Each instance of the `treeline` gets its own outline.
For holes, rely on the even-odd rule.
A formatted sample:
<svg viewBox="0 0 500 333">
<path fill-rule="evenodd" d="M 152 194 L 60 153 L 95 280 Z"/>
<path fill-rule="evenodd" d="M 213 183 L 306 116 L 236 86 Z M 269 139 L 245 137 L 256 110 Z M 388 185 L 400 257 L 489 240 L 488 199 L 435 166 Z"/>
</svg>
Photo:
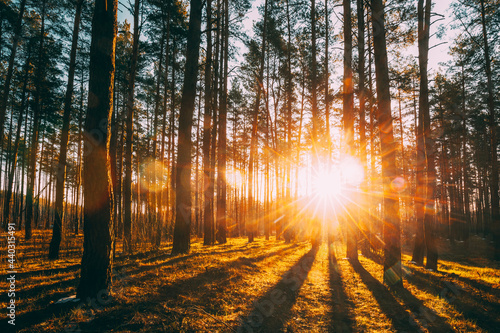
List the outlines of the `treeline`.
<svg viewBox="0 0 500 333">
<path fill-rule="evenodd" d="M 53 228 L 49 257 L 57 260 L 63 236 L 85 230 L 84 250 L 80 296 L 91 295 L 108 286 L 115 243 L 121 239 L 124 253 L 131 254 L 138 243 L 149 243 L 157 249 L 166 241 L 173 241 L 173 253 L 188 252 L 191 236 L 203 237 L 204 244 L 226 243 L 228 237 L 247 236 L 250 241 L 261 235 L 292 241 L 301 234 L 317 237 L 332 231 L 328 224 L 325 231 L 304 202 L 309 190 L 300 179 L 319 168 L 340 162 L 347 156 L 355 156 L 364 168 L 366 177 L 356 190 L 362 194 L 362 202 L 345 208 L 357 212 L 340 223 L 346 236 L 348 257 L 356 261 L 359 243 L 363 251 L 379 251 L 377 244 L 384 244 L 385 271 L 392 267 L 398 278 L 385 281 L 401 284 L 401 240 L 414 244 L 413 260 L 431 268 L 437 269 L 436 236 L 467 243 L 471 232 L 496 240 L 495 258 L 500 259 L 497 136 L 499 70 L 498 61 L 498 1 L 463 0 L 452 3 L 453 24 L 459 33 L 450 48 L 453 61 L 442 65 L 441 74 L 427 71 L 431 37 L 443 33 L 442 13 L 434 13 L 431 0 L 417 0 L 411 7 L 404 1 L 331 1 L 264 0 L 258 7 L 258 18 L 251 32 L 244 29 L 253 6 L 247 0 L 190 1 L 135 0 L 120 7 L 132 22 L 117 23 L 118 2 L 113 0 L 37 1 L 0 1 L 0 80 L 3 88 L 0 103 L 2 225 L 14 222 L 28 240 L 34 228 Z M 99 272 L 91 271 L 88 262 L 99 263 Z M 416 45 L 419 55 L 408 51 Z"/>
</svg>

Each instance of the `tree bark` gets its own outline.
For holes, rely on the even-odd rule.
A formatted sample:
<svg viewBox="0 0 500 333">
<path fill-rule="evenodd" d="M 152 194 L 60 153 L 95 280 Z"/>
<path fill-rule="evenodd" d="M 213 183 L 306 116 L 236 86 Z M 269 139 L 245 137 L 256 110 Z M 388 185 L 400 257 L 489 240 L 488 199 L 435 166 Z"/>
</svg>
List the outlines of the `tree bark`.
<svg viewBox="0 0 500 333">
<path fill-rule="evenodd" d="M 384 224 L 383 230 L 384 240 L 384 283 L 392 287 L 402 287 L 403 283 L 402 278 L 399 209 L 398 195 L 391 185 L 398 175 L 395 153 L 396 151 L 396 145 L 394 141 L 391 108 L 390 86 L 386 43 L 385 30 L 384 4 L 382 0 L 372 0 L 373 37 L 376 77 L 376 84 L 378 107 L 378 123 L 380 134 L 384 196 L 383 200 L 384 210 L 383 218 Z"/>
<path fill-rule="evenodd" d="M 347 156 L 354 156 L 355 152 L 354 145 L 354 89 L 352 63 L 352 42 L 351 19 L 351 9 L 350 0 L 343 0 L 344 18 L 344 22 L 343 26 L 344 30 L 344 67 L 343 90 L 343 125 L 345 145 L 345 152 Z M 357 229 L 357 221 L 353 221 L 352 218 L 345 219 L 347 231 L 347 239 L 346 243 L 347 251 L 346 255 L 350 260 L 355 262 L 358 261 L 358 255 L 356 231 Z M 350 215 L 353 217 L 357 215 L 353 211 Z M 353 207 L 345 207 L 350 211 Z"/>
<path fill-rule="evenodd" d="M 500 215 L 499 190 L 498 160 L 497 153 L 498 142 L 497 141 L 497 127 L 495 111 L 494 83 L 492 77 L 492 73 L 490 52 L 486 22 L 485 4 L 484 0 L 481 0 L 481 18 L 484 47 L 485 68 L 487 80 L 489 119 L 490 132 L 491 176 L 490 182 L 491 200 L 491 213 L 492 229 L 495 246 L 495 251 L 494 256 L 495 260 L 500 261 Z"/>
<path fill-rule="evenodd" d="M 217 206 L 218 242 L 224 245 L 227 241 L 226 237 L 227 232 L 226 219 L 226 169 L 227 147 L 227 92 L 228 60 L 229 56 L 228 54 L 229 16 L 228 0 L 224 0 L 224 7 L 223 52 L 223 66 L 221 96 L 219 118 L 219 135 L 218 148 L 217 193 L 218 191 Z"/>
<path fill-rule="evenodd" d="M 70 121 L 70 117 L 72 106 L 72 101 L 74 86 L 74 80 L 76 65 L 76 56 L 80 24 L 80 19 L 84 0 L 78 0 L 75 15 L 70 56 L 70 61 L 67 86 L 64 105 L 63 122 L 60 145 L 60 151 L 56 179 L 55 219 L 53 228 L 52 237 L 49 249 L 49 259 L 59 259 L 59 252 L 63 229 L 64 213 L 63 209 L 66 174 L 67 152 L 69 135 Z"/>
<path fill-rule="evenodd" d="M 39 129 L 41 110 L 41 89 L 44 72 L 43 67 L 44 67 L 43 63 L 45 28 L 46 0 L 42 0 L 40 41 L 35 81 L 34 109 L 33 122 L 33 126 L 31 142 L 31 152 L 28 170 L 28 180 L 26 196 L 26 210 L 25 233 L 25 240 L 31 239 L 32 234 L 34 189 L 36 177 L 36 160 L 38 149 Z"/>
<path fill-rule="evenodd" d="M 84 300 L 91 299 L 106 300 L 106 294 L 110 287 L 111 282 L 113 235 L 113 200 L 111 176 L 109 170 L 110 161 L 109 156 L 110 130 L 113 102 L 116 36 L 117 24 L 117 0 L 96 0 L 92 25 L 92 37 L 90 53 L 90 69 L 88 107 L 85 125 L 84 140 L 85 145 L 83 178 L 84 186 L 84 249 L 81 266 L 81 276 L 77 291 L 77 298 Z"/>
<path fill-rule="evenodd" d="M 26 0 L 22 0 L 20 4 L 18 17 L 14 29 L 14 34 L 13 41 L 7 72 L 3 89 L 3 93 L 0 102 L 0 147 L 2 147 L 3 141 L 3 133 L 5 121 L 6 111 L 10 91 L 10 87 L 14 69 L 14 63 L 21 34 L 22 28 L 22 22 L 25 10 Z"/>
<path fill-rule="evenodd" d="M 127 254 L 133 252 L 132 243 L 132 176 L 133 134 L 134 103 L 135 93 L 135 81 L 137 69 L 139 38 L 139 16 L 140 0 L 135 0 L 134 7 L 134 26 L 133 39 L 132 56 L 128 81 L 127 111 L 126 126 L 126 136 L 125 159 L 124 164 L 125 168 L 124 189 L 124 250 Z M 136 204 L 140 205 L 140 201 Z"/>
<path fill-rule="evenodd" d="M 189 252 L 190 246 L 191 202 L 191 132 L 196 95 L 196 86 L 198 75 L 198 63 L 201 34 L 202 0 L 190 0 L 190 12 L 189 27 L 187 39 L 187 46 L 185 70 L 180 111 L 178 137 L 178 147 L 176 181 L 176 214 L 172 253 L 176 254 Z"/>
<path fill-rule="evenodd" d="M 12 154 L 12 165 L 9 171 L 7 188 L 4 200 L 3 217 L 4 224 L 6 227 L 11 220 L 10 218 L 10 207 L 13 190 L 14 179 L 17 163 L 18 154 L 19 150 L 19 146 L 24 114 L 26 105 L 26 99 L 27 87 L 29 76 L 29 67 L 31 56 L 31 48 L 29 44 L 28 49 L 28 56 L 25 63 L 24 76 L 24 80 L 23 84 L 21 102 L 18 119 L 16 132 L 16 136 Z"/>
<path fill-rule="evenodd" d="M 254 171 L 254 161 L 257 150 L 257 138 L 258 120 L 261 98 L 265 61 L 265 55 L 267 38 L 266 34 L 268 9 L 268 0 L 265 0 L 264 19 L 262 40 L 262 44 L 259 73 L 256 79 L 256 98 L 253 113 L 250 152 L 248 170 L 248 202 L 249 222 L 247 225 L 247 234 L 249 242 L 253 242 L 256 229 L 255 221 L 256 217 L 254 205 L 255 206 L 253 195 Z"/>
<path fill-rule="evenodd" d="M 203 217 L 204 221 L 204 245 L 211 245 L 214 243 L 212 227 L 213 227 L 213 209 L 212 211 L 213 193 L 214 189 L 211 174 L 211 147 L 212 113 L 212 86 L 212 34 L 211 30 L 212 26 L 212 0 L 207 0 L 206 14 L 207 18 L 206 30 L 207 36 L 206 56 L 205 65 L 205 88 L 203 140 L 203 157 L 204 181 L 204 213 Z"/>
<path fill-rule="evenodd" d="M 366 99 L 365 82 L 366 78 L 365 71 L 365 23 L 364 0 L 357 0 L 358 37 L 358 68 L 359 90 L 358 94 L 359 102 L 359 134 L 360 144 L 359 153 L 364 172 L 367 173 L 367 153 L 366 148 L 367 144 L 366 137 L 366 121 L 365 117 L 366 103 Z M 362 252 L 366 255 L 369 253 L 370 244 L 367 236 L 369 232 L 368 223 L 367 219 L 369 218 L 362 207 L 360 210 L 360 222 L 363 229 L 364 236 Z M 363 182 L 361 185 L 361 189 L 363 196 L 361 202 L 366 202 L 367 198 L 365 193 L 367 185 L 366 175 Z"/>
</svg>

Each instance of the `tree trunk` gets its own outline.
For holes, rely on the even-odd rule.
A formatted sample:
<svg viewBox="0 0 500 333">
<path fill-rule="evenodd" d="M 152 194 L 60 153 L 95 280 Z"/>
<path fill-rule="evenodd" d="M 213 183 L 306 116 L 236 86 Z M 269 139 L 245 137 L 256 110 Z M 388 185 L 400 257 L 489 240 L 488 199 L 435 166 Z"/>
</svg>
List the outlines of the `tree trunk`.
<svg viewBox="0 0 500 333">
<path fill-rule="evenodd" d="M 217 183 L 217 193 L 218 191 L 217 206 L 218 242 L 224 244 L 227 242 L 226 237 L 227 232 L 226 219 L 226 183 L 227 133 L 227 92 L 228 60 L 229 56 L 228 54 L 229 16 L 228 0 L 224 0 L 224 18 L 223 41 L 224 47 L 222 51 L 223 57 L 223 68 L 219 119 L 218 164 L 218 168 L 217 172 L 218 176 Z"/>
<path fill-rule="evenodd" d="M 423 114 L 423 130 L 426 171 L 425 184 L 424 220 L 425 240 L 427 251 L 427 255 L 426 268 L 437 270 L 437 261 L 438 257 L 437 248 L 435 244 L 433 226 L 435 199 L 434 195 L 436 183 L 435 156 L 434 141 L 431 135 L 429 101 L 429 92 L 427 72 L 428 62 L 429 39 L 431 8 L 431 0 L 426 0 L 424 9 L 424 0 L 419 0 L 418 6 L 419 26 L 419 56 L 420 78 L 419 112 Z"/>
<path fill-rule="evenodd" d="M 259 73 L 256 79 L 256 98 L 253 113 L 250 152 L 248 170 L 248 204 L 249 222 L 247 225 L 248 242 L 253 242 L 256 231 L 255 221 L 257 217 L 255 213 L 253 193 L 254 171 L 254 161 L 257 150 L 257 139 L 258 120 L 260 105 L 265 62 L 266 40 L 267 19 L 268 9 L 268 0 L 265 0 L 264 19 L 262 40 L 262 44 Z"/>
<path fill-rule="evenodd" d="M 187 39 L 187 48 L 184 80 L 180 110 L 179 125 L 177 165 L 176 178 L 176 214 L 172 253 L 176 254 L 189 252 L 190 246 L 191 202 L 191 132 L 196 95 L 197 90 L 196 86 L 198 75 L 198 63 L 201 34 L 201 26 L 202 4 L 201 0 L 190 0 L 190 12 L 189 27 Z"/>
<path fill-rule="evenodd" d="M 97 298 L 106 301 L 106 295 L 111 283 L 113 235 L 113 206 L 112 185 L 109 170 L 109 153 L 110 129 L 113 104 L 113 86 L 115 66 L 115 55 L 117 20 L 117 0 L 97 0 L 95 6 L 92 27 L 92 37 L 90 53 L 89 97 L 84 137 L 85 148 L 83 177 L 84 185 L 84 249 L 81 266 L 81 276 L 77 291 L 77 298 L 84 300 Z"/>
<path fill-rule="evenodd" d="M 76 9 L 73 29 L 72 44 L 70 55 L 70 61 L 67 86 L 64 105 L 63 122 L 60 145 L 60 151 L 56 179 L 55 219 L 53 229 L 52 238 L 49 249 L 49 259 L 58 259 L 61 239 L 62 238 L 64 217 L 63 208 L 64 194 L 66 171 L 67 149 L 68 145 L 70 121 L 70 117 L 72 106 L 72 102 L 76 64 L 76 53 L 77 49 L 80 24 L 80 20 L 83 4 L 83 0 L 78 0 Z"/>
<path fill-rule="evenodd" d="M 487 79 L 488 101 L 489 116 L 491 160 L 491 177 L 490 181 L 491 197 L 492 230 L 495 244 L 495 251 L 494 256 L 495 260 L 500 261 L 500 225 L 499 188 L 498 162 L 497 153 L 498 142 L 497 141 L 497 127 L 495 111 L 494 83 L 492 77 L 492 73 L 490 53 L 488 37 L 486 25 L 486 17 L 484 0 L 481 0 L 481 18 L 484 47 L 485 68 Z"/>
<path fill-rule="evenodd" d="M 6 76 L 4 84 L 2 97 L 0 101 L 0 147 L 2 147 L 3 139 L 3 132 L 8 101 L 10 91 L 10 87 L 14 69 L 14 65 L 17 49 L 21 35 L 22 27 L 22 23 L 23 17 L 25 10 L 26 0 L 22 0 L 20 4 L 19 12 L 17 20 L 15 25 L 14 30 L 13 42 Z"/>
<path fill-rule="evenodd" d="M 134 9 L 134 23 L 133 42 L 131 63 L 130 68 L 130 72 L 128 80 L 127 112 L 126 125 L 126 138 L 125 159 L 124 164 L 125 168 L 124 189 L 124 251 L 127 253 L 132 253 L 132 208 L 132 176 L 133 134 L 134 103 L 135 93 L 135 81 L 137 69 L 139 38 L 139 16 L 140 0 L 135 0 Z M 136 204 L 140 205 L 140 201 Z"/>
<path fill-rule="evenodd" d="M 28 46 L 28 56 L 25 63 L 24 76 L 24 80 L 23 84 L 21 102 L 18 119 L 16 132 L 16 136 L 12 154 L 12 165 L 9 171 L 8 180 L 8 184 L 4 200 L 3 219 L 5 226 L 11 221 L 10 216 L 10 207 L 13 190 L 14 179 L 17 163 L 18 154 L 19 150 L 19 146 L 24 114 L 26 105 L 26 99 L 27 87 L 29 76 L 29 66 L 30 62 L 31 54 L 30 46 Z"/>
<path fill-rule="evenodd" d="M 213 212 L 212 208 L 213 194 L 214 189 L 211 174 L 211 147 L 212 113 L 212 57 L 212 34 L 211 30 L 212 26 L 212 17 L 211 0 L 207 0 L 206 14 L 207 18 L 207 29 L 206 27 L 207 38 L 205 70 L 205 88 L 203 140 L 203 157 L 204 181 L 204 237 L 204 245 L 211 245 L 214 243 L 212 227 L 213 227 Z"/>
<path fill-rule="evenodd" d="M 398 195 L 391 185 L 398 175 L 395 155 L 396 149 L 396 145 L 394 141 L 391 108 L 390 86 L 386 43 L 385 30 L 384 5 L 382 0 L 372 0 L 373 36 L 376 77 L 376 82 L 378 106 L 378 122 L 380 134 L 382 163 L 382 172 L 384 191 L 384 196 L 383 200 L 384 210 L 383 218 L 384 224 L 383 230 L 384 238 L 384 283 L 390 286 L 397 287 L 402 287 L 401 249 L 400 238 L 400 228 Z"/>
<path fill-rule="evenodd" d="M 347 156 L 351 157 L 355 155 L 354 144 L 354 89 L 352 63 L 352 42 L 351 19 L 351 9 L 350 0 L 343 0 L 344 18 L 344 67 L 343 90 L 343 125 L 345 145 L 345 152 Z M 358 261 L 358 255 L 356 231 L 357 229 L 357 221 L 353 221 L 350 217 L 345 220 L 347 231 L 347 242 L 346 240 L 347 251 L 346 255 L 350 260 L 355 262 Z M 355 215 L 353 211 L 350 215 L 354 217 Z M 353 207 L 345 207 L 349 210 Z"/>
<path fill-rule="evenodd" d="M 364 4 L 363 0 L 357 0 L 358 37 L 358 65 L 359 87 L 359 132 L 360 148 L 359 153 L 364 172 L 367 173 L 367 153 L 366 148 L 367 144 L 366 137 L 366 126 L 365 111 L 366 105 L 365 78 L 365 19 Z M 360 210 L 360 222 L 363 229 L 364 237 L 362 250 L 365 256 L 369 253 L 369 240 L 367 236 L 369 234 L 368 221 L 369 217 L 362 207 Z M 361 185 L 361 192 L 363 195 L 361 202 L 366 202 L 367 198 L 366 194 L 367 180 L 366 175 L 363 182 Z"/>
<path fill-rule="evenodd" d="M 34 109 L 33 124 L 31 143 L 31 152 L 29 164 L 29 171 L 26 198 L 26 210 L 25 233 L 25 240 L 31 239 L 32 234 L 34 190 L 36 177 L 36 158 L 38 150 L 39 128 L 41 109 L 41 88 L 44 72 L 42 68 L 43 66 L 43 61 L 45 29 L 46 0 L 43 0 L 42 5 L 41 18 L 40 41 L 36 73 L 35 84 Z"/>
</svg>

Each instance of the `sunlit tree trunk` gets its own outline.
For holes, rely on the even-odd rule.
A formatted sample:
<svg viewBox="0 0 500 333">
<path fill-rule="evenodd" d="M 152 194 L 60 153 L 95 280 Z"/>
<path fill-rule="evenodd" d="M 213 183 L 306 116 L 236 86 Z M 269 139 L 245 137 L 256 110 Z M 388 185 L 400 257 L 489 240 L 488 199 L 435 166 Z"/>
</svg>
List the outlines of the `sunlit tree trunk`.
<svg viewBox="0 0 500 333">
<path fill-rule="evenodd" d="M 38 59 L 36 72 L 35 85 L 34 108 L 33 125 L 31 141 L 31 152 L 28 169 L 29 170 L 26 198 L 26 210 L 25 233 L 25 240 L 31 239 L 32 233 L 33 216 L 34 210 L 33 205 L 36 174 L 36 158 L 38 150 L 39 129 L 41 112 L 41 88 L 44 73 L 43 66 L 44 43 L 45 37 L 45 28 L 46 0 L 42 0 L 40 36 L 40 43 L 38 51 Z"/>
<path fill-rule="evenodd" d="M 367 197 L 365 193 L 367 186 L 367 179 L 366 175 L 367 171 L 367 153 L 366 148 L 367 144 L 366 133 L 366 124 L 365 113 L 366 107 L 365 76 L 365 19 L 364 4 L 363 0 L 357 0 L 358 37 L 358 68 L 359 90 L 358 94 L 359 98 L 359 129 L 360 147 L 359 153 L 362 166 L 365 173 L 365 177 L 361 186 L 361 192 L 363 196 L 361 201 L 363 205 L 366 204 Z M 365 206 L 360 208 L 360 221 L 362 228 L 364 240 L 362 249 L 365 255 L 369 253 L 369 230 L 367 221 L 370 217 L 365 213 Z"/>
<path fill-rule="evenodd" d="M 343 0 L 344 18 L 344 66 L 343 89 L 343 124 L 345 147 L 345 153 L 349 156 L 354 156 L 354 89 L 352 63 L 352 42 L 351 19 L 351 9 L 350 0 Z M 359 222 L 353 220 L 356 215 L 353 207 L 346 207 L 351 213 L 347 214 L 345 221 L 347 233 L 347 239 L 346 243 L 347 249 L 347 257 L 353 261 L 358 261 L 358 255 L 356 231 L 357 229 L 356 223 Z"/>
<path fill-rule="evenodd" d="M 90 53 L 89 97 L 84 137 L 85 146 L 83 178 L 84 182 L 84 249 L 81 266 L 81 275 L 76 297 L 82 300 L 101 298 L 105 298 L 102 292 L 108 290 L 111 283 L 113 232 L 113 199 L 111 178 L 109 170 L 109 155 L 110 127 L 113 105 L 113 100 L 117 19 L 117 0 L 96 0 L 92 25 L 92 39 Z"/>
<path fill-rule="evenodd" d="M 205 72 L 205 96 L 204 107 L 203 150 L 204 187 L 204 213 L 203 217 L 204 221 L 204 245 L 211 245 L 214 243 L 213 234 L 213 209 L 213 183 L 211 175 L 211 153 L 210 144 L 211 146 L 212 114 L 212 91 L 211 87 L 212 77 L 212 34 L 211 30 L 212 26 L 211 0 L 207 0 L 206 9 L 207 22 L 206 26 L 207 42 L 206 49 Z"/>
<path fill-rule="evenodd" d="M 163 34 L 160 43 L 160 50 L 158 62 L 157 80 L 156 84 L 155 101 L 153 128 L 153 144 L 152 157 L 155 164 L 153 182 L 154 180 L 153 203 L 154 208 L 153 210 L 155 226 L 156 226 L 155 239 L 155 244 L 156 248 L 159 248 L 161 244 L 162 228 L 161 203 L 161 195 L 162 187 L 157 185 L 162 183 L 163 174 L 158 174 L 157 168 L 158 162 L 158 130 L 158 120 L 161 102 L 161 94 L 160 94 L 162 74 L 163 74 L 164 44 L 165 34 Z M 163 164 L 159 164 L 161 168 Z"/>
<path fill-rule="evenodd" d="M 378 124 L 380 133 L 382 164 L 382 172 L 384 191 L 384 212 L 383 216 L 384 224 L 383 232 L 384 236 L 384 283 L 390 286 L 398 287 L 402 287 L 401 249 L 400 238 L 400 227 L 398 194 L 391 185 L 398 175 L 398 171 L 396 165 L 396 146 L 394 141 L 391 108 L 390 86 L 386 43 L 385 30 L 384 4 L 382 0 L 372 0 L 373 38 L 376 76 L 376 80 L 378 108 Z"/>
<path fill-rule="evenodd" d="M 258 120 L 261 98 L 265 62 L 266 44 L 266 33 L 268 9 L 268 0 L 265 0 L 264 18 L 261 53 L 260 58 L 260 66 L 258 76 L 255 83 L 256 87 L 256 98 L 253 113 L 250 152 L 248 170 L 248 207 L 249 219 L 247 225 L 248 242 L 253 242 L 256 231 L 256 205 L 254 202 L 254 195 L 253 191 L 254 181 L 254 162 L 257 152 L 257 138 Z"/>
<path fill-rule="evenodd" d="M 227 218 L 226 199 L 226 174 L 227 142 L 227 91 L 228 85 L 227 85 L 229 49 L 228 45 L 229 29 L 229 15 L 228 0 L 224 0 L 224 25 L 222 33 L 223 37 L 222 59 L 223 63 L 220 107 L 219 118 L 219 133 L 218 150 L 217 189 L 218 193 L 217 204 L 217 208 L 218 242 L 222 244 L 226 243 L 227 229 L 226 222 Z"/>
<path fill-rule="evenodd" d="M 135 88 L 135 81 L 137 69 L 139 38 L 139 16 L 140 0 L 135 0 L 134 9 L 134 20 L 133 43 L 130 70 L 128 79 L 126 125 L 126 141 L 124 167 L 125 167 L 124 190 L 124 251 L 130 254 L 133 250 L 131 241 L 132 237 L 132 176 L 133 168 L 132 164 L 133 144 L 133 128 Z M 140 206 L 140 201 L 138 201 L 136 205 Z"/>
<path fill-rule="evenodd" d="M 176 180 L 176 211 L 174 232 L 172 254 L 189 253 L 190 245 L 191 201 L 191 132 L 196 95 L 197 90 L 196 86 L 198 75 L 198 63 L 201 34 L 201 24 L 202 4 L 201 0 L 190 0 L 190 13 L 185 69 L 184 80 L 180 110 L 178 137 L 178 146 Z"/>
<path fill-rule="evenodd" d="M 427 255 L 426 268 L 437 270 L 437 262 L 438 256 L 434 238 L 433 222 L 434 218 L 435 196 L 434 197 L 436 178 L 434 144 L 431 134 L 430 122 L 429 99 L 429 93 L 427 72 L 429 43 L 430 17 L 431 13 L 431 0 L 426 0 L 424 5 L 424 0 L 419 0 L 418 6 L 419 26 L 419 56 L 420 78 L 419 112 L 423 114 L 423 128 L 426 174 L 425 180 L 424 207 L 424 219 L 425 243 L 427 250 Z"/>
</svg>

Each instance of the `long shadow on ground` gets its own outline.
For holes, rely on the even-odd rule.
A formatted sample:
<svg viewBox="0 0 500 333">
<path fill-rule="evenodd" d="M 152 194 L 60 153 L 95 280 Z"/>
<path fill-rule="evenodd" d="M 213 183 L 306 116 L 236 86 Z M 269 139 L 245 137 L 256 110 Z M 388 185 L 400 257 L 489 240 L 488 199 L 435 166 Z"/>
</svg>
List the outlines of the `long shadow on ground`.
<svg viewBox="0 0 500 333">
<path fill-rule="evenodd" d="M 220 304 L 223 300 L 221 296 L 233 289 L 238 281 L 248 274 L 255 273 L 257 267 L 256 263 L 274 256 L 285 255 L 299 246 L 295 244 L 254 257 L 240 257 L 221 266 L 207 268 L 204 272 L 192 277 L 162 286 L 154 294 L 147 290 L 139 303 L 133 302 L 125 304 L 110 304 L 107 310 L 98 314 L 96 318 L 90 322 L 77 325 L 82 332 L 89 332 L 113 330 L 136 331 L 144 328 L 145 323 L 131 323 L 136 312 L 145 313 L 161 318 L 161 322 L 148 324 L 148 330 L 162 332 L 169 332 L 182 331 L 183 320 L 188 312 L 199 311 L 198 302 L 203 306 L 202 312 L 216 315 Z M 163 305 L 167 305 L 175 307 L 177 302 L 184 302 L 185 297 L 195 298 L 199 301 L 191 301 L 182 304 L 183 312 L 179 312 Z M 208 283 L 215 287 L 207 288 Z M 133 278 L 129 281 L 134 283 Z"/>
<path fill-rule="evenodd" d="M 459 312 L 465 317 L 471 319 L 476 322 L 477 326 L 489 332 L 497 332 L 500 326 L 500 301 L 497 295 L 490 291 L 490 295 L 483 295 L 489 291 L 477 287 L 484 286 L 478 282 L 474 283 L 469 279 L 461 277 L 457 278 L 465 283 L 469 282 L 469 287 L 474 287 L 483 292 L 472 292 L 472 290 L 464 290 L 450 280 L 425 273 L 415 269 L 411 275 L 407 276 L 407 281 L 419 289 L 444 299 Z"/>
<path fill-rule="evenodd" d="M 318 250 L 315 246 L 310 251 L 300 258 L 298 262 L 282 276 L 281 280 L 267 291 L 264 295 L 254 302 L 254 306 L 248 314 L 240 319 L 240 325 L 237 330 L 239 332 L 270 332 L 274 333 L 283 331 L 284 327 L 290 316 L 290 311 L 295 303 L 299 291 L 313 265 Z"/>
<path fill-rule="evenodd" d="M 400 304 L 386 286 L 385 286 L 368 272 L 360 263 L 355 262 L 351 262 L 352 267 L 371 292 L 379 305 L 381 310 L 387 315 L 393 326 L 397 331 L 412 332 L 419 332 L 419 325 L 415 320 L 415 316 L 412 316 L 406 312 L 405 308 L 400 305 Z"/>
<path fill-rule="evenodd" d="M 332 305 L 331 312 L 329 316 L 332 320 L 330 325 L 329 332 L 342 333 L 348 333 L 354 331 L 355 324 L 355 320 L 353 312 L 354 304 L 348 297 L 346 293 L 343 285 L 341 272 L 337 262 L 335 254 L 333 250 L 329 250 L 329 283 L 332 296 Z"/>
<path fill-rule="evenodd" d="M 16 330 L 20 330 L 40 323 L 51 317 L 60 315 L 69 309 L 55 306 L 47 306 L 48 301 L 61 297 L 68 296 L 69 292 L 65 292 L 45 296 L 41 299 L 35 302 L 44 308 L 29 312 L 16 317 Z M 162 267 L 170 266 L 188 259 L 204 255 L 211 256 L 224 253 L 233 252 L 240 252 L 240 250 L 229 250 L 227 251 L 215 251 L 211 253 L 195 253 L 173 257 L 169 256 L 170 260 L 163 261 L 157 264 L 137 268 L 130 271 L 120 271 L 121 266 L 117 268 L 117 272 L 121 274 L 123 283 L 131 283 L 135 280 L 135 275 Z M 33 297 L 36 293 L 59 288 L 76 287 L 77 278 L 73 278 L 62 282 L 59 282 L 49 285 L 32 288 L 26 291 L 25 297 L 29 296 Z M 253 258 L 240 257 L 233 262 L 237 265 L 252 265 L 253 262 L 259 261 L 274 255 L 278 255 L 297 246 L 291 245 L 269 253 L 264 253 L 263 255 Z M 203 273 L 209 276 L 213 276 L 223 269 L 216 268 L 212 268 Z M 175 289 L 177 288 L 182 289 L 188 281 L 181 281 L 171 287 Z M 8 327 L 7 320 L 2 320 L 0 323 L 0 332 L 4 332 L 3 328 Z M 111 308 L 117 304 L 110 303 L 107 308 Z M 174 294 L 164 296 L 176 297 L 178 295 Z M 93 329 L 101 329 L 97 324 Z M 160 259 L 164 256 L 157 256 L 156 259 Z M 198 282 L 204 280 L 201 276 Z M 193 283 L 193 285 L 202 285 L 199 283 Z M 233 263 L 228 264 L 233 265 Z"/>
</svg>

